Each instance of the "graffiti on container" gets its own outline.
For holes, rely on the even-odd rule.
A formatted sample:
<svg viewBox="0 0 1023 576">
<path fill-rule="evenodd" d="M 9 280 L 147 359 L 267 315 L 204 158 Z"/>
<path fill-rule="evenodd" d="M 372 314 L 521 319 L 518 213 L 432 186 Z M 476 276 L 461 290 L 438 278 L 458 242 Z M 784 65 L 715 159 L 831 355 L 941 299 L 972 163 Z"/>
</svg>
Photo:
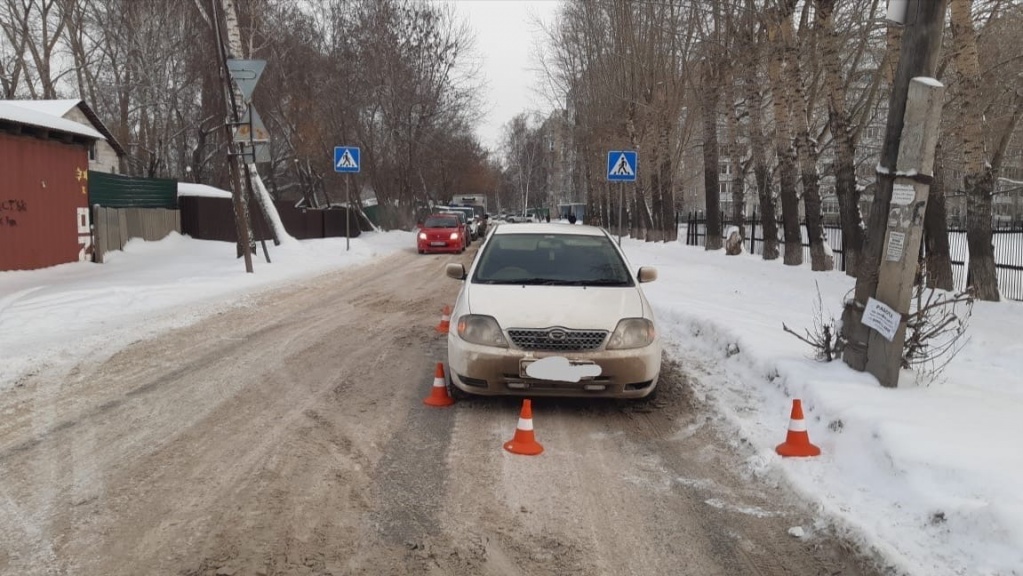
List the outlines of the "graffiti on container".
<svg viewBox="0 0 1023 576">
<path fill-rule="evenodd" d="M 28 212 L 28 206 L 27 201 L 19 199 L 9 199 L 5 200 L 0 200 L 0 212 Z"/>
<path fill-rule="evenodd" d="M 77 219 L 78 241 L 80 246 L 79 261 L 90 261 L 93 250 L 92 245 L 90 209 L 86 207 L 81 207 L 77 209 Z"/>
<path fill-rule="evenodd" d="M 80 168 L 76 167 L 76 180 L 79 182 L 85 181 L 85 183 L 81 185 L 81 192 L 84 196 L 87 194 L 88 170 L 86 169 L 84 170 Z"/>
<path fill-rule="evenodd" d="M 17 219 L 12 215 L 15 213 L 28 212 L 28 205 L 27 201 L 19 199 L 8 199 L 6 200 L 0 200 L 0 227 L 16 227 L 18 223 Z"/>
</svg>

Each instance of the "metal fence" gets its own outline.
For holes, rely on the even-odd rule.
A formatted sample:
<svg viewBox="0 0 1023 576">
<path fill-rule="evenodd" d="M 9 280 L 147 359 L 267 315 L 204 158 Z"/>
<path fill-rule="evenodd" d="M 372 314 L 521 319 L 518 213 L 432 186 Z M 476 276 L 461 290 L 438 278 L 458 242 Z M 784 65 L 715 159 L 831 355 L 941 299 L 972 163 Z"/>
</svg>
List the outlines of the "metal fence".
<svg viewBox="0 0 1023 576">
<path fill-rule="evenodd" d="M 1023 227 L 996 227 L 993 232 L 994 257 L 999 290 L 1004 298 L 1016 301 L 1023 301 Z M 949 228 L 950 257 L 955 288 L 963 290 L 968 282 L 967 274 L 969 257 L 966 230 L 959 228 Z M 706 245 L 706 216 L 701 212 L 688 212 L 686 223 L 686 245 L 702 246 Z M 763 229 L 756 213 L 743 221 L 746 230 L 745 247 L 750 254 L 763 255 Z M 835 255 L 835 268 L 844 271 L 846 267 L 842 230 L 839 226 L 825 225 L 825 238 Z M 804 261 L 810 261 L 809 241 L 805 221 L 800 224 Z M 735 224 L 728 217 L 722 217 L 722 232 Z M 779 250 L 784 250 L 784 244 L 779 237 Z M 778 221 L 779 236 L 782 229 L 782 222 Z"/>
<path fill-rule="evenodd" d="M 318 209 L 298 208 L 284 201 L 274 201 L 275 206 L 282 223 L 288 233 L 298 239 L 338 237 L 357 237 L 364 231 L 372 231 L 372 224 L 358 211 L 352 209 L 349 215 L 347 208 Z M 179 199 L 181 226 L 181 233 L 196 239 L 236 242 L 237 237 L 232 200 L 228 198 L 217 198 L 184 196 Z M 270 228 L 258 206 L 253 203 L 249 206 L 254 241 L 272 239 Z"/>
</svg>

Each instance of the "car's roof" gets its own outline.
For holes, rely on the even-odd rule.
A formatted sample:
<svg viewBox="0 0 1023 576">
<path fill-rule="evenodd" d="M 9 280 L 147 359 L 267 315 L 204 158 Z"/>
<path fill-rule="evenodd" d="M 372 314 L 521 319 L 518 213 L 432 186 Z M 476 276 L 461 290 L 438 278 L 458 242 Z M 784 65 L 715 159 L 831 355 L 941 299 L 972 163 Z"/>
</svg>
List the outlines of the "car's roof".
<svg viewBox="0 0 1023 576">
<path fill-rule="evenodd" d="M 442 213 L 435 213 L 431 214 L 426 218 L 441 218 L 450 219 L 452 218 L 457 219 L 457 215 L 450 213 L 446 213 L 440 212 Z"/>
<path fill-rule="evenodd" d="M 576 235 L 603 236 L 604 232 L 601 228 L 594 226 L 573 224 L 551 223 L 517 223 L 499 226 L 494 230 L 493 234 L 560 234 L 565 235 L 572 234 Z"/>
</svg>

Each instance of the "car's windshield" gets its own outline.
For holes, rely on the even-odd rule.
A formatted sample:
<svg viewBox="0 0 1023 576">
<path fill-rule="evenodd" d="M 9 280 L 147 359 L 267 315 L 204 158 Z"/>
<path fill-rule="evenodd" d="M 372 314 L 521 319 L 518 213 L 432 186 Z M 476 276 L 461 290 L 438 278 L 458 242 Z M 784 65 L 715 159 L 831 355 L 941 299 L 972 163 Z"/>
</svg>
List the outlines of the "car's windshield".
<svg viewBox="0 0 1023 576">
<path fill-rule="evenodd" d="M 499 284 L 568 285 L 599 286 L 633 286 L 633 281 L 626 265 L 609 238 L 602 236 L 563 234 L 504 234 L 494 236 L 483 251 L 473 279 L 476 283 Z"/>
<path fill-rule="evenodd" d="M 463 214 L 466 220 L 470 220 L 474 218 L 473 214 L 472 209 L 468 208 L 450 208 L 451 211 L 456 212 Z"/>
<path fill-rule="evenodd" d="M 459 225 L 459 221 L 457 217 L 433 216 L 435 217 L 429 217 L 425 220 L 424 225 L 425 228 L 457 228 Z"/>
<path fill-rule="evenodd" d="M 466 218 L 464 213 L 459 212 L 449 211 L 448 213 L 455 215 L 458 218 L 459 222 L 464 223 L 466 222 Z"/>
</svg>

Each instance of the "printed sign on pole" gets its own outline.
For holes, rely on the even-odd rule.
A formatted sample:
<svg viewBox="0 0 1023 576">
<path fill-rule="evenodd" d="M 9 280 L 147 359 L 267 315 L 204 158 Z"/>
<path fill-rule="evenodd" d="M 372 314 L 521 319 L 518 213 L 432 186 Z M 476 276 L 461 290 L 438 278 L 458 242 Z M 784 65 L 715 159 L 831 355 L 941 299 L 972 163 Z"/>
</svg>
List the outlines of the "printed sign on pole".
<svg viewBox="0 0 1023 576">
<path fill-rule="evenodd" d="M 891 341 L 894 337 L 901 321 L 901 315 L 895 310 L 883 303 L 873 298 L 869 298 L 863 314 L 863 324 L 875 330 L 883 336 L 886 340 Z"/>
</svg>

